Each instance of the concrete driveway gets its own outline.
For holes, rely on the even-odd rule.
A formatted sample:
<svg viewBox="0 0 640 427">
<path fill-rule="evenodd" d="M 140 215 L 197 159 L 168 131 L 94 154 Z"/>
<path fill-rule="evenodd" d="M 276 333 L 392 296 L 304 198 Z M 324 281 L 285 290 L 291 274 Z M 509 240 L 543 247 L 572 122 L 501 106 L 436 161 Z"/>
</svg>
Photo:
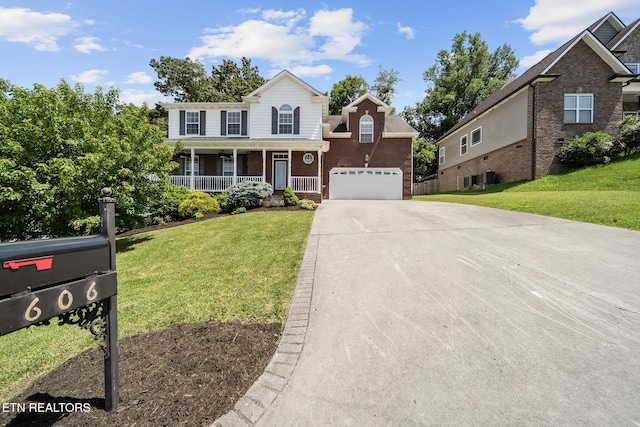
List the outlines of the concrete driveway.
<svg viewBox="0 0 640 427">
<path fill-rule="evenodd" d="M 218 425 L 297 426 L 463 426 L 467 425 L 532 426 L 640 426 L 640 233 L 558 219 L 464 205 L 410 201 L 324 201 L 318 209 L 285 336 L 267 371 L 232 412 L 218 421 Z"/>
</svg>

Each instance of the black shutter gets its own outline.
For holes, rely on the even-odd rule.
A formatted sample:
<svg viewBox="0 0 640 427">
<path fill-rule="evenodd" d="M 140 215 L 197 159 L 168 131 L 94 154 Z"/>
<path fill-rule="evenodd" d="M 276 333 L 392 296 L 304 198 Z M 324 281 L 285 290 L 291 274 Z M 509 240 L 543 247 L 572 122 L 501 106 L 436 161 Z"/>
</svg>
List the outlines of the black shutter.
<svg viewBox="0 0 640 427">
<path fill-rule="evenodd" d="M 185 127 L 186 119 L 186 115 L 185 110 L 180 110 L 179 113 L 179 135 L 184 135 L 186 134 Z"/>
<path fill-rule="evenodd" d="M 248 112 L 247 110 L 243 110 L 242 112 L 241 110 L 241 135 L 247 136 L 248 132 Z"/>
<path fill-rule="evenodd" d="M 300 107 L 296 107 L 294 110 L 293 119 L 293 133 L 297 135 L 298 134 L 300 133 Z"/>
<path fill-rule="evenodd" d="M 206 135 L 206 111 L 200 111 L 199 117 L 200 119 L 200 135 L 202 136 Z"/>
<path fill-rule="evenodd" d="M 272 107 L 272 134 L 278 134 L 278 110 L 274 107 Z"/>
<path fill-rule="evenodd" d="M 223 110 L 221 112 L 221 122 L 220 135 L 224 136 L 225 135 L 227 134 L 227 111 Z"/>
</svg>

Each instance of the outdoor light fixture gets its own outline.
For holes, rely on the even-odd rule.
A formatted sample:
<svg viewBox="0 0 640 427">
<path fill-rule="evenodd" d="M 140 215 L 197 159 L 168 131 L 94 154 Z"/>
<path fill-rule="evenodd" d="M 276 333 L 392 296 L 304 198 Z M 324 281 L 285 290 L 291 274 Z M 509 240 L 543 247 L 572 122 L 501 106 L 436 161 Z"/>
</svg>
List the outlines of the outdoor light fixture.
<svg viewBox="0 0 640 427">
<path fill-rule="evenodd" d="M 369 154 L 365 154 L 364 163 L 365 168 L 369 167 L 368 166 L 368 165 L 370 158 Z"/>
</svg>

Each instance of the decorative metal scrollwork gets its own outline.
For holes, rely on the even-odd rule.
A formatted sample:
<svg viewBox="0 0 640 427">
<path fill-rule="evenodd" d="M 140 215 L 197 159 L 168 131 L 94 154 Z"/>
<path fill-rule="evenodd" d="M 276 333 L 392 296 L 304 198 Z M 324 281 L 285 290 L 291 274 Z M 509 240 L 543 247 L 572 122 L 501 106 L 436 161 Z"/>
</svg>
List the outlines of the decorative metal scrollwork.
<svg viewBox="0 0 640 427">
<path fill-rule="evenodd" d="M 58 316 L 58 326 L 68 324 L 73 325 L 77 325 L 83 329 L 89 330 L 96 340 L 102 339 L 100 346 L 104 354 L 105 359 L 110 357 L 106 343 L 107 327 L 106 311 L 104 301 L 99 301 L 91 304 L 65 313 Z"/>
</svg>

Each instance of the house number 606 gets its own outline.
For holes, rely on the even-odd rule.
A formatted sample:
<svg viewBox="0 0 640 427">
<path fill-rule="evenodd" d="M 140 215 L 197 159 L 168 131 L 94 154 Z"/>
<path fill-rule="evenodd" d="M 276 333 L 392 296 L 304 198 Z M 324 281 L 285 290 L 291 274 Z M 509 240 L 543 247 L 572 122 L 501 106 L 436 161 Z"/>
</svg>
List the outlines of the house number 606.
<svg viewBox="0 0 640 427">
<path fill-rule="evenodd" d="M 27 322 L 34 322 L 40 318 L 42 314 L 42 310 L 36 305 L 40 302 L 40 298 L 36 297 L 29 305 L 25 311 L 24 318 Z M 72 306 L 74 298 L 72 293 L 69 290 L 65 289 L 58 295 L 57 302 L 58 308 L 63 311 L 67 310 Z M 98 297 L 98 293 L 95 288 L 96 284 L 95 279 L 90 285 L 85 295 L 87 301 L 95 301 Z"/>
</svg>

